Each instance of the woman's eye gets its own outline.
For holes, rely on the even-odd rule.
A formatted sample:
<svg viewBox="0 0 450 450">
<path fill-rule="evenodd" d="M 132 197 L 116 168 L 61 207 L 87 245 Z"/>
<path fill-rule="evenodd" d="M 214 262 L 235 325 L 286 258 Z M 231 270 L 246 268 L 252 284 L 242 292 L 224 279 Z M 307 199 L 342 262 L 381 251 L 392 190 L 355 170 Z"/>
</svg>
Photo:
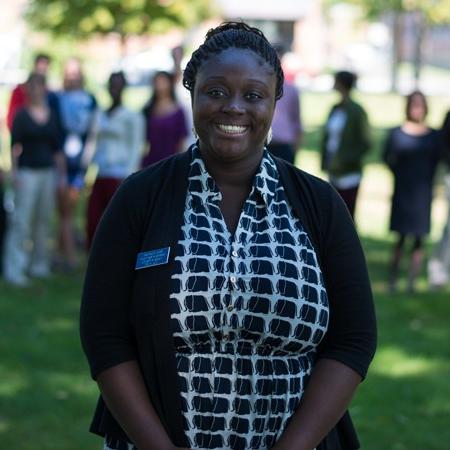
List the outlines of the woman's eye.
<svg viewBox="0 0 450 450">
<path fill-rule="evenodd" d="M 262 98 L 262 95 L 255 92 L 251 92 L 247 94 L 246 93 L 246 98 L 249 100 L 253 101 L 258 100 Z"/>
<path fill-rule="evenodd" d="M 225 95 L 224 92 L 218 89 L 212 89 L 208 91 L 208 95 L 214 98 L 218 98 L 223 96 Z"/>
</svg>

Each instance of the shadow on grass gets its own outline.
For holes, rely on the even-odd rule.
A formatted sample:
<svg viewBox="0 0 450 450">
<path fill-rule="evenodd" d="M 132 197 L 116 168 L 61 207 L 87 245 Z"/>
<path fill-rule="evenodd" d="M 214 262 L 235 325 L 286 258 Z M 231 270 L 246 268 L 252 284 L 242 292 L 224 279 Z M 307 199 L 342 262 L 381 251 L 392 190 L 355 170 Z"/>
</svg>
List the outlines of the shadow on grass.
<svg viewBox="0 0 450 450">
<path fill-rule="evenodd" d="M 421 275 L 419 290 L 414 296 L 401 291 L 394 295 L 387 293 L 387 264 L 392 244 L 384 240 L 363 237 L 362 241 L 365 250 L 373 289 L 378 321 L 378 349 L 367 378 L 362 384 L 352 405 L 352 414 L 365 450 L 391 449 L 440 450 L 447 449 L 450 438 L 450 430 L 447 425 L 450 421 L 450 385 L 448 381 L 450 374 L 450 331 L 447 323 L 450 313 L 449 289 L 436 292 L 428 291 L 424 269 Z M 405 279 L 400 286 L 406 286 Z"/>
<path fill-rule="evenodd" d="M 1 447 L 22 450 L 40 449 L 55 450 L 99 449 L 102 441 L 87 432 L 98 393 L 95 383 L 90 379 L 87 364 L 81 349 L 78 331 L 78 318 L 82 277 L 80 273 L 73 277 L 56 276 L 45 282 L 35 282 L 32 287 L 22 290 L 9 287 L 0 282 L 0 326 L 2 330 L 0 372 L 0 437 Z"/>
<path fill-rule="evenodd" d="M 428 355 L 440 355 L 444 354 L 450 356 L 450 349 L 442 347 L 442 339 L 450 336 L 450 331 L 447 326 L 448 319 L 450 315 L 449 288 L 434 291 L 428 287 L 426 275 L 426 262 L 424 263 L 418 282 L 417 292 L 411 294 L 406 291 L 407 263 L 406 257 L 399 281 L 399 290 L 395 293 L 389 293 L 387 289 L 388 265 L 392 244 L 387 241 L 364 237 L 362 241 L 365 252 L 377 310 L 380 328 L 384 336 L 397 336 L 402 332 L 407 334 L 407 329 L 414 332 L 413 347 L 409 349 L 412 354 L 417 354 L 418 346 L 424 343 L 431 344 L 427 350 Z M 408 340 L 403 342 L 409 344 Z"/>
<path fill-rule="evenodd" d="M 370 374 L 360 387 L 352 404 L 351 412 L 362 446 L 363 450 L 447 450 L 450 434 L 448 426 L 450 415 L 449 387 L 447 382 L 448 374 L 444 369 L 423 374 L 392 377 L 384 375 Z"/>
</svg>

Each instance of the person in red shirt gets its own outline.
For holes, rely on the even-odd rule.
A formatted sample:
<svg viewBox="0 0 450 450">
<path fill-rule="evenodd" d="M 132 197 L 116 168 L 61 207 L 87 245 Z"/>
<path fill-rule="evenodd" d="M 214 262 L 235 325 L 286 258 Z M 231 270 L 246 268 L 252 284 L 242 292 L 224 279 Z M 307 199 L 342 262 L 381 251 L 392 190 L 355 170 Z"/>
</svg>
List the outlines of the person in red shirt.
<svg viewBox="0 0 450 450">
<path fill-rule="evenodd" d="M 6 122 L 9 130 L 11 130 L 13 122 L 16 112 L 28 104 L 28 100 L 24 83 L 21 83 L 14 88 L 11 95 L 10 100 L 7 111 Z M 40 74 L 46 77 L 51 60 L 49 56 L 42 53 L 36 55 L 34 60 L 34 64 L 32 72 Z"/>
<path fill-rule="evenodd" d="M 6 229 L 6 216 L 5 199 L 4 176 L 2 168 L 0 164 L 0 255 L 4 254 L 3 253 L 3 247 L 4 237 Z M 3 271 L 3 265 L 0 257 L 0 277 Z M 3 122 L 2 118 L 0 118 L 0 133 L 2 132 Z M 0 142 L 0 154 L 2 150 L 1 145 L 1 139 Z"/>
</svg>

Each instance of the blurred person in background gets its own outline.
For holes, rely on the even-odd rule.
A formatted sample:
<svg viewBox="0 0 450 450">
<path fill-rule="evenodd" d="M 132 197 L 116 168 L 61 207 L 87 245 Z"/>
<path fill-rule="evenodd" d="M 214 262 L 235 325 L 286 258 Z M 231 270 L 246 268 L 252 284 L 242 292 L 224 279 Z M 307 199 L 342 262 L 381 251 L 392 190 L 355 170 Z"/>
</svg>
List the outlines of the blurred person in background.
<svg viewBox="0 0 450 450">
<path fill-rule="evenodd" d="M 300 93 L 296 86 L 285 79 L 283 89 L 283 96 L 277 101 L 274 116 L 272 121 L 271 134 L 267 147 L 270 152 L 275 156 L 294 164 L 295 160 L 295 156 L 300 147 L 303 134 L 303 130 L 300 112 Z M 273 45 L 281 61 L 286 49 L 281 45 Z"/>
<path fill-rule="evenodd" d="M 13 120 L 17 111 L 26 106 L 28 102 L 27 90 L 25 84 L 18 84 L 12 92 L 8 106 L 6 120 L 9 131 L 12 129 Z M 48 54 L 40 53 L 36 55 L 31 73 L 35 73 L 40 74 L 46 77 L 48 72 L 51 61 L 51 59 Z M 47 96 L 49 107 L 57 111 L 58 106 L 57 102 L 57 98 L 54 92 L 50 91 L 47 91 Z"/>
<path fill-rule="evenodd" d="M 27 276 L 44 278 L 50 275 L 50 264 L 48 246 L 50 223 L 53 215 L 55 194 L 55 166 L 57 170 L 57 182 L 60 187 L 64 186 L 66 181 L 65 162 L 60 147 L 61 141 L 59 123 L 54 111 L 48 107 L 45 76 L 38 74 L 31 74 L 26 84 L 27 106 L 18 111 L 13 120 L 11 136 L 12 167 L 11 171 L 14 193 L 14 210 L 10 217 L 5 240 L 4 263 L 4 277 L 7 282 L 19 286 L 26 286 L 29 281 Z M 33 242 L 32 251 L 29 251 L 29 241 Z"/>
<path fill-rule="evenodd" d="M 3 257 L 2 259 L 3 251 L 4 239 L 6 228 L 6 212 L 4 204 L 5 193 L 4 186 L 4 176 L 2 167 L 0 165 L 0 277 L 3 272 Z"/>
<path fill-rule="evenodd" d="M 56 257 L 55 264 L 57 269 L 67 272 L 73 271 L 77 267 L 76 244 L 76 231 L 74 227 L 74 220 L 80 192 L 83 187 L 87 164 L 84 157 L 87 142 L 93 125 L 96 108 L 96 99 L 84 87 L 84 78 L 80 61 L 74 57 L 66 62 L 63 72 L 63 90 L 58 93 L 59 106 L 63 133 L 63 149 L 66 160 L 67 172 L 67 186 L 58 192 L 59 232 L 59 253 Z"/>
<path fill-rule="evenodd" d="M 3 257 L 2 259 L 3 251 L 3 247 L 4 239 L 6 228 L 6 220 L 5 197 L 5 189 L 4 176 L 2 164 L 2 157 L 3 153 L 2 144 L 2 139 L 1 139 L 3 128 L 3 119 L 0 115 L 0 277 L 3 272 Z"/>
<path fill-rule="evenodd" d="M 447 167 L 447 172 L 445 179 L 447 202 L 447 220 L 443 230 L 442 236 L 434 249 L 432 257 L 429 262 L 428 267 L 428 273 L 429 283 L 432 288 L 438 288 L 443 287 L 449 283 L 450 279 L 450 112 L 448 110 L 441 130 L 442 146 L 443 153 L 442 158 Z"/>
<path fill-rule="evenodd" d="M 362 106 L 354 101 L 351 97 L 352 90 L 355 86 L 358 77 L 353 73 L 346 70 L 335 73 L 334 88 L 339 94 L 341 98 L 339 102 L 333 106 L 330 112 L 324 129 L 321 148 L 322 154 L 322 168 L 329 176 L 329 180 L 344 200 L 352 217 L 354 217 L 357 196 L 362 177 L 362 164 L 364 156 L 370 148 L 370 135 L 367 115 Z"/>
<path fill-rule="evenodd" d="M 185 115 L 182 107 L 177 100 L 175 93 L 175 76 L 165 71 L 161 71 L 156 73 L 153 79 L 152 84 L 153 91 L 150 99 L 143 110 L 146 124 L 146 138 L 148 147 L 147 152 L 142 161 L 142 166 L 145 167 L 175 154 L 183 150 L 184 141 L 188 134 Z"/>
<path fill-rule="evenodd" d="M 410 293 L 414 292 L 416 279 L 421 270 L 424 254 L 424 239 L 430 230 L 430 226 L 433 180 L 440 153 L 440 137 L 438 132 L 430 128 L 426 123 L 428 108 L 425 96 L 419 91 L 414 91 L 406 97 L 406 119 L 403 124 L 390 130 L 385 143 L 383 157 L 394 176 L 394 189 L 392 197 L 390 224 L 390 230 L 398 233 L 398 239 L 394 246 L 389 267 L 389 290 L 393 293 L 396 289 L 400 265 L 404 250 L 406 239 L 410 237 L 412 242 L 407 289 Z"/>
<path fill-rule="evenodd" d="M 189 93 L 182 84 L 183 73 L 182 62 L 184 54 L 184 49 L 183 45 L 179 45 L 174 47 L 171 52 L 174 63 L 174 73 L 175 95 L 183 109 L 186 125 L 186 137 L 184 141 L 183 148 L 187 148 L 194 143 L 195 143 L 196 139 L 193 132 L 193 121 L 191 103 L 191 99 Z"/>
<path fill-rule="evenodd" d="M 141 114 L 131 111 L 122 104 L 122 95 L 127 83 L 123 72 L 115 72 L 110 75 L 108 82 L 108 89 L 111 99 L 111 104 L 108 109 L 97 114 L 94 127 L 95 151 L 92 162 L 98 167 L 98 173 L 88 200 L 87 213 L 87 246 L 90 248 L 96 228 L 109 202 L 122 180 L 139 168 L 144 142 L 144 120 Z"/>
</svg>

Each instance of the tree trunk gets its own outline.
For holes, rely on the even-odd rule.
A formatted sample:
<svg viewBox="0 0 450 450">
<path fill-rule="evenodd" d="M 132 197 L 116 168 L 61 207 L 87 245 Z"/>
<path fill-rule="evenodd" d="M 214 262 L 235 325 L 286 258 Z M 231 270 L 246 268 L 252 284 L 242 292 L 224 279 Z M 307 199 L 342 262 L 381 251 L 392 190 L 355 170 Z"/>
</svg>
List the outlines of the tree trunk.
<svg viewBox="0 0 450 450">
<path fill-rule="evenodd" d="M 403 17 L 401 11 L 392 11 L 391 31 L 392 35 L 391 66 L 391 80 L 390 78 L 391 91 L 396 92 L 398 89 L 398 75 L 399 65 L 402 60 L 402 46 L 403 24 Z"/>
<path fill-rule="evenodd" d="M 128 36 L 124 33 L 120 33 L 120 50 L 121 56 L 123 59 L 126 55 L 127 57 L 127 38 Z"/>
<path fill-rule="evenodd" d="M 414 67 L 414 78 L 415 88 L 419 88 L 420 76 L 423 63 L 423 45 L 426 32 L 426 24 L 423 12 L 417 10 L 416 17 L 416 27 L 414 53 L 414 57 L 413 61 Z"/>
</svg>

